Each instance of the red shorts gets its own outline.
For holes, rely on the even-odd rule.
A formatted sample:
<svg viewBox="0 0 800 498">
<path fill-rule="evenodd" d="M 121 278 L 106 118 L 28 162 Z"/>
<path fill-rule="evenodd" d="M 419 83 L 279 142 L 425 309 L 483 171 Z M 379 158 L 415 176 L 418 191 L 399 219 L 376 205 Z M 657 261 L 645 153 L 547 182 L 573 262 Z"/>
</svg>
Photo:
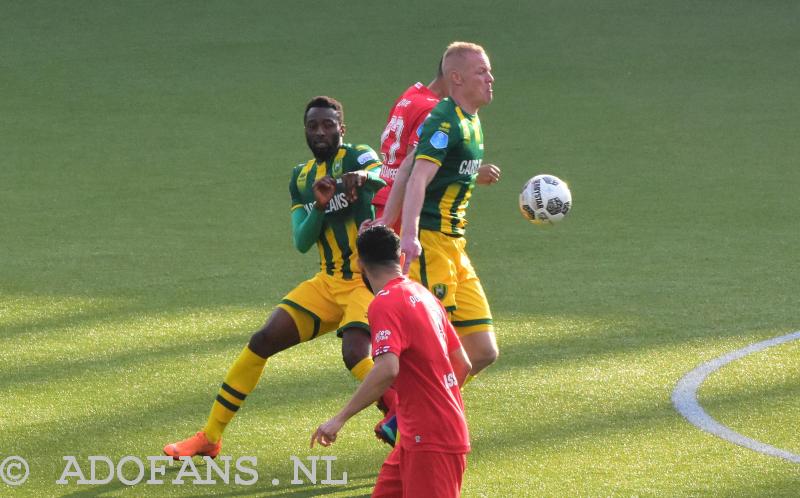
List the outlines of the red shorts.
<svg viewBox="0 0 800 498">
<path fill-rule="evenodd" d="M 399 446 L 392 451 L 383 464 L 372 494 L 372 498 L 413 498 L 421 497 L 440 498 L 459 498 L 463 475 L 466 468 L 466 455 L 462 453 L 447 453 L 428 451 L 407 451 Z"/>
<path fill-rule="evenodd" d="M 401 224 L 401 219 L 399 216 L 398 219 L 391 227 L 399 237 L 400 236 Z M 385 205 L 375 205 L 376 215 L 376 219 L 382 216 L 385 209 Z"/>
</svg>

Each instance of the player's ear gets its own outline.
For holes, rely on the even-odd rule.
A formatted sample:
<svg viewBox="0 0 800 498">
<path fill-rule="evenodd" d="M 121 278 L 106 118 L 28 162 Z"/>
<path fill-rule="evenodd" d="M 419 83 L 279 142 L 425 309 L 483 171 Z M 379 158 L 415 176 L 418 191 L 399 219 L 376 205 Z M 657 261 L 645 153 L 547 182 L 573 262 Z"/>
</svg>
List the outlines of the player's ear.
<svg viewBox="0 0 800 498">
<path fill-rule="evenodd" d="M 401 252 L 399 258 L 399 262 L 400 268 L 404 268 L 405 265 L 406 255 L 405 253 Z"/>
<path fill-rule="evenodd" d="M 449 78 L 449 86 L 451 87 L 456 86 L 460 86 L 463 82 L 463 78 L 461 72 L 455 69 L 450 71 Z"/>
<path fill-rule="evenodd" d="M 340 135 L 342 138 L 345 134 L 346 129 L 346 125 L 344 123 L 340 123 Z"/>
</svg>

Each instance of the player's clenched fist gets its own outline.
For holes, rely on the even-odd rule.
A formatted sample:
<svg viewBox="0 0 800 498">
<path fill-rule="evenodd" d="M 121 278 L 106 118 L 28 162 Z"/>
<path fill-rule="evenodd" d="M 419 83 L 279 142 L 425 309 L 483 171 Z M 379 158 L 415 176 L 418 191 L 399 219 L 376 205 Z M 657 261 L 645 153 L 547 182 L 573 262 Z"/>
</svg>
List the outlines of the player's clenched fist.
<svg viewBox="0 0 800 498">
<path fill-rule="evenodd" d="M 367 171 L 359 170 L 357 171 L 349 172 L 342 175 L 342 180 L 345 194 L 348 201 L 353 202 L 357 200 L 358 196 L 357 189 L 363 186 L 367 178 Z"/>
<path fill-rule="evenodd" d="M 325 176 L 314 183 L 312 187 L 315 199 L 315 209 L 317 209 L 324 212 L 327 208 L 330 201 L 333 197 L 336 189 L 336 182 L 331 176 Z"/>
<path fill-rule="evenodd" d="M 501 172 L 499 168 L 495 165 L 491 164 L 484 164 L 479 167 L 476 180 L 476 183 L 482 185 L 490 185 L 496 183 L 500 180 Z"/>
</svg>

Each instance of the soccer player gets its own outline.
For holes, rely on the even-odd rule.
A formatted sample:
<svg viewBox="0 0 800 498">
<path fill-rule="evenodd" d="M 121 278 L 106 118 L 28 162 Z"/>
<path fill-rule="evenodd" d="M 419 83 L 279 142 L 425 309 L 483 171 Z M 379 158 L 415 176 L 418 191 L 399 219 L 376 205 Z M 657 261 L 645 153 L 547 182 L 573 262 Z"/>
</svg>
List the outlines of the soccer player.
<svg viewBox="0 0 800 498">
<path fill-rule="evenodd" d="M 336 440 L 338 432 L 351 417 L 371 404 L 393 383 L 399 395 L 397 410 L 401 438 L 382 466 L 372 497 L 458 497 L 469 449 L 469 436 L 459 388 L 472 367 L 441 303 L 423 286 L 402 275 L 398 237 L 386 226 L 374 226 L 363 231 L 357 240 L 360 268 L 371 290 L 377 291 L 368 311 L 372 334 L 372 350 L 375 366 L 346 405 L 337 415 L 318 427 L 312 436 L 311 447 L 317 442 L 327 447 Z"/>
<path fill-rule="evenodd" d="M 374 222 L 367 222 L 366 226 L 384 224 L 392 227 L 398 235 L 401 231 L 400 213 L 406 182 L 414 161 L 414 151 L 418 143 L 423 123 L 435 106 L 448 92 L 440 60 L 436 77 L 426 86 L 419 81 L 407 89 L 395 102 L 389 114 L 386 126 L 381 136 L 381 152 L 383 163 L 381 170 L 381 178 L 388 184 L 374 196 L 373 203 L 376 209 L 376 217 Z M 496 166 L 488 164 L 479 168 L 476 184 L 491 185 L 500 180 L 500 171 Z M 397 177 L 397 188 L 393 188 Z"/>
<path fill-rule="evenodd" d="M 467 222 L 465 215 L 484 154 L 484 141 L 478 113 L 479 108 L 490 103 L 493 96 L 493 77 L 489 59 L 483 47 L 472 43 L 454 42 L 447 47 L 442 62 L 443 72 L 449 88 L 449 97 L 439 102 L 423 125 L 412 171 L 407 182 L 402 211 L 401 251 L 406 255 L 404 270 L 434 293 L 450 313 L 451 320 L 471 361 L 473 376 L 494 362 L 498 354 L 491 313 L 484 291 L 466 252 L 465 229 Z"/>
<path fill-rule="evenodd" d="M 268 358 L 281 351 L 334 330 L 342 337 L 342 353 L 345 364 L 357 379 L 363 380 L 372 367 L 367 308 L 373 296 L 365 286 L 356 263 L 357 253 L 355 243 L 358 225 L 373 215 L 371 203 L 374 192 L 385 185 L 378 173 L 381 164 L 376 153 L 369 146 L 342 144 L 345 128 L 342 105 L 332 97 L 314 97 L 307 105 L 304 114 L 305 133 L 308 146 L 315 158 L 294 167 L 289 185 L 294 245 L 300 252 L 306 252 L 316 243 L 319 250 L 321 269 L 314 277 L 303 282 L 285 296 L 264 325 L 255 333 L 229 370 L 214 402 L 205 427 L 192 437 L 164 446 L 164 453 L 175 458 L 195 455 L 216 457 L 221 448 L 221 437 L 224 430 L 259 381 Z"/>
<path fill-rule="evenodd" d="M 376 219 L 364 222 L 362 229 L 375 225 L 390 225 L 397 233 L 401 233 L 401 223 L 400 216 L 407 182 L 414 163 L 414 152 L 418 144 L 424 121 L 442 97 L 450 91 L 443 70 L 444 56 L 439 63 L 436 78 L 426 87 L 418 83 L 409 88 L 396 102 L 390 113 L 386 127 L 381 137 L 381 150 L 384 157 L 384 165 L 381 170 L 381 176 L 388 184 L 378 193 L 372 203 L 376 205 Z M 392 411 L 388 410 L 385 417 L 375 427 L 376 437 L 393 446 L 396 438 L 396 420 Z M 500 169 L 492 164 L 479 164 L 474 182 L 479 185 L 492 185 L 500 180 Z M 440 265 L 439 271 L 430 270 L 431 274 L 442 274 L 450 264 L 445 258 L 436 258 L 431 264 Z M 491 318 L 486 305 L 487 313 L 479 313 L 479 319 Z M 471 354 L 484 354 L 482 347 Z M 392 393 L 387 391 L 386 399 L 393 400 Z M 453 260 L 451 264 L 457 267 L 460 261 Z M 460 253 L 452 253 L 453 256 L 460 259 Z M 440 291 L 448 288 L 438 284 Z M 411 277 L 420 278 L 416 271 Z M 468 316 L 464 321 L 472 320 L 472 315 Z"/>
</svg>

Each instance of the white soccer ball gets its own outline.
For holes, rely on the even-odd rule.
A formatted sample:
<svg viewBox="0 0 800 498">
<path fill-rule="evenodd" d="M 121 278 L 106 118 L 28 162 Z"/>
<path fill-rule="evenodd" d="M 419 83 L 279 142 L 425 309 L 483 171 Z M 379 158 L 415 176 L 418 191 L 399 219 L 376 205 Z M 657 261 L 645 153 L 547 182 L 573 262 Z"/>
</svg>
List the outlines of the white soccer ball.
<svg viewBox="0 0 800 498">
<path fill-rule="evenodd" d="M 562 220 L 570 211 L 572 204 L 572 196 L 567 184 L 557 177 L 547 174 L 540 174 L 527 181 L 522 190 L 519 197 L 519 204 L 522 215 L 534 224 L 553 224 Z"/>
</svg>

